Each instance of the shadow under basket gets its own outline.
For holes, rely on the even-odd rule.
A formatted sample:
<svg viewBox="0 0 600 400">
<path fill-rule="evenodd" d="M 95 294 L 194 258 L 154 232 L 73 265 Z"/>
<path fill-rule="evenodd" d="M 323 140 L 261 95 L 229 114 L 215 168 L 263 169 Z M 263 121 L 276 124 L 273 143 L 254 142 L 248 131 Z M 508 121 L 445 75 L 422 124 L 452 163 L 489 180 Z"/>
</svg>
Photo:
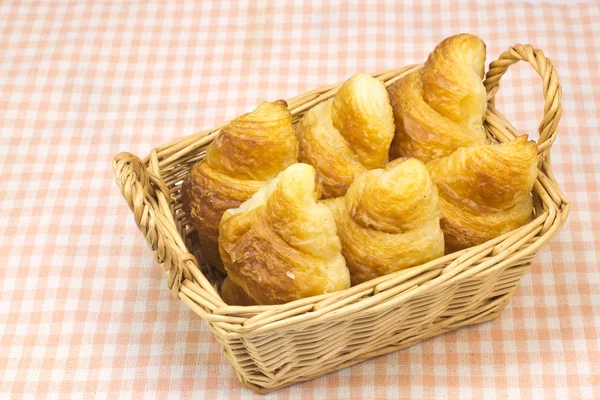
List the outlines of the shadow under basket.
<svg viewBox="0 0 600 400">
<path fill-rule="evenodd" d="M 218 292 L 222 276 L 203 262 L 196 233 L 189 223 L 181 204 L 181 182 L 194 163 L 204 157 L 204 151 L 222 127 L 216 128 L 179 139 L 156 148 L 143 160 L 127 152 L 116 156 L 113 163 L 117 183 L 150 247 L 167 276 L 169 289 L 204 320 L 218 341 L 242 384 L 256 392 L 264 393 L 341 369 L 378 355 L 396 351 L 457 328 L 490 320 L 496 317 L 510 300 L 521 278 L 528 270 L 537 251 L 556 233 L 566 220 L 571 205 L 559 188 L 549 166 L 549 151 L 556 137 L 556 129 L 561 113 L 561 90 L 554 67 L 541 51 L 526 45 L 515 45 L 490 64 L 485 83 L 489 102 L 484 125 L 489 138 L 496 143 L 513 140 L 520 133 L 494 108 L 494 99 L 501 78 L 509 66 L 521 60 L 527 61 L 543 79 L 544 116 L 539 128 L 538 155 L 538 177 L 533 190 L 534 214 L 531 223 L 480 245 L 445 256 L 425 264 L 372 280 L 343 291 L 308 298 L 281 305 L 263 306 L 230 306 L 224 303 Z M 312 106 L 333 97 L 341 83 L 318 89 L 287 101 L 295 123 Z M 416 65 L 372 75 L 387 85 L 422 66 Z"/>
</svg>

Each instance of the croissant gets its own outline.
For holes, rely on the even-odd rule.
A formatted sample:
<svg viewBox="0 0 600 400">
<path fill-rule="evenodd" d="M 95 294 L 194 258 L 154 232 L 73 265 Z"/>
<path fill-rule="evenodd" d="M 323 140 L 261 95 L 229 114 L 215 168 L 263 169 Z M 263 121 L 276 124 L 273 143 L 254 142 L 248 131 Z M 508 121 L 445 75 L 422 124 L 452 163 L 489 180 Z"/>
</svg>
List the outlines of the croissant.
<svg viewBox="0 0 600 400">
<path fill-rule="evenodd" d="M 318 178 L 323 188 L 323 198 L 343 196 L 355 177 L 366 170 L 383 167 L 388 161 L 388 150 L 394 134 L 393 113 L 385 87 L 381 82 L 369 75 L 361 73 L 353 76 L 344 83 L 334 97 L 311 108 L 303 117 L 296 130 L 300 146 L 299 161 L 310 164 L 316 169 Z"/>
<path fill-rule="evenodd" d="M 223 270 L 218 248 L 219 223 L 224 212 L 228 209 L 237 207 L 249 198 L 273 177 L 290 165 L 297 162 L 298 145 L 292 125 L 292 118 L 285 102 L 281 100 L 277 102 L 264 102 L 254 111 L 239 117 L 223 128 L 217 137 L 207 148 L 205 160 L 196 163 L 184 181 L 182 187 L 182 203 L 191 223 L 197 230 L 202 251 L 208 262 L 219 269 Z"/>
<path fill-rule="evenodd" d="M 532 213 L 532 197 L 530 193 L 537 176 L 536 144 L 532 141 L 527 141 L 527 136 L 523 135 L 512 141 L 497 145 L 480 145 L 459 149 L 447 157 L 429 162 L 427 166 L 440 192 L 440 204 L 442 212 L 441 225 L 445 235 L 446 251 L 451 252 L 483 243 L 502 234 L 518 228 L 530 220 Z"/>
<path fill-rule="evenodd" d="M 388 89 L 394 115 L 396 129 L 394 138 L 390 148 L 390 158 L 407 157 L 415 157 L 425 162 L 447 156 L 460 147 L 488 143 L 482 125 L 487 106 L 486 99 L 486 91 L 482 83 L 486 50 L 484 42 L 475 36 L 467 34 L 459 34 L 443 40 L 429 56 L 423 68 L 409 74 L 393 84 Z"/>
<path fill-rule="evenodd" d="M 234 283 L 229 277 L 225 277 L 225 278 L 221 286 L 221 295 L 224 302 L 229 305 L 248 306 L 257 304 L 242 288 Z"/>
<path fill-rule="evenodd" d="M 353 285 L 390 273 L 427 262 L 444 254 L 443 234 L 440 228 L 440 213 L 437 188 L 431 179 L 425 165 L 417 159 L 402 158 L 391 162 L 383 169 L 370 170 L 354 180 L 345 197 L 323 201 L 333 212 L 338 228 L 338 235 L 342 244 L 342 252 L 351 275 L 351 280 Z"/>
<path fill-rule="evenodd" d="M 238 208 L 226 211 L 221 220 L 219 242 L 221 256 L 229 278 L 259 304 L 278 304 L 302 298 L 348 288 L 350 284 L 349 273 L 341 253 L 341 245 L 336 233 L 336 225 L 329 209 L 324 205 L 316 202 L 321 193 L 315 181 L 315 170 L 309 165 L 300 163 L 290 166 Z"/>
</svg>

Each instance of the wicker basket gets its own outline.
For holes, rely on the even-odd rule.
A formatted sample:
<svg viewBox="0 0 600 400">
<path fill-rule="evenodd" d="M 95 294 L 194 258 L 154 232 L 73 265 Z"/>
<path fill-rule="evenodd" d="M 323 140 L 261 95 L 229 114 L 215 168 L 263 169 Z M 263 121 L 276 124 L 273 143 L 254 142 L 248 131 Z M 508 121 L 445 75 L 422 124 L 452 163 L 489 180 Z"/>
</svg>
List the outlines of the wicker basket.
<svg viewBox="0 0 600 400">
<path fill-rule="evenodd" d="M 115 156 L 114 167 L 117 183 L 158 262 L 167 274 L 169 288 L 208 324 L 243 385 L 257 392 L 263 393 L 347 367 L 372 357 L 401 349 L 462 326 L 483 322 L 497 317 L 512 296 L 521 278 L 529 268 L 537 250 L 551 238 L 565 222 L 570 208 L 569 201 L 560 191 L 549 165 L 549 151 L 556 136 L 556 129 L 561 113 L 561 90 L 554 67 L 541 51 L 526 45 L 515 45 L 492 62 L 485 82 L 489 103 L 484 127 L 492 141 L 503 142 L 516 138 L 517 130 L 494 108 L 494 96 L 499 87 L 499 81 L 509 66 L 521 60 L 528 61 L 543 80 L 544 116 L 539 128 L 538 154 L 539 164 L 538 178 L 533 190 L 535 215 L 532 221 L 525 226 L 480 245 L 448 255 L 425 264 L 369 281 L 343 291 L 304 299 L 282 305 L 241 307 L 224 304 L 218 292 L 221 276 L 204 264 L 195 232 L 182 209 L 180 187 L 182 180 L 194 163 L 203 158 L 205 147 L 216 137 L 220 127 L 179 139 L 156 148 L 143 160 L 127 152 Z M 308 92 L 288 101 L 295 123 L 312 106 L 333 96 L 339 88 L 339 84 Z M 388 85 L 421 66 L 417 65 L 372 75 Z"/>
</svg>

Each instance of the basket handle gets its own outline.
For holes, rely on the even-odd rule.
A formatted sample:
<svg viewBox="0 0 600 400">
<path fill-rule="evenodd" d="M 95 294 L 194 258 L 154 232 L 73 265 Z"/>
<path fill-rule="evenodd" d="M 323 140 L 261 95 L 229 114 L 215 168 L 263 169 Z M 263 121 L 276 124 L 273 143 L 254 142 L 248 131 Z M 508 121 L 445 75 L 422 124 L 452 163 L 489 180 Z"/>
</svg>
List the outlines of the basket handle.
<svg viewBox="0 0 600 400">
<path fill-rule="evenodd" d="M 545 100 L 544 109 L 544 115 L 539 127 L 538 154 L 541 160 L 548 159 L 550 149 L 557 136 L 557 128 L 562 112 L 561 100 L 562 94 L 562 90 L 558 80 L 558 75 L 550 59 L 545 57 L 542 51 L 534 48 L 530 45 L 517 44 L 511 47 L 499 56 L 498 60 L 491 62 L 484 84 L 488 93 L 488 100 L 493 103 L 494 97 L 499 88 L 499 82 L 501 78 L 510 66 L 520 61 L 527 61 L 541 77 L 543 82 L 543 95 Z"/>
<path fill-rule="evenodd" d="M 163 267 L 168 277 L 168 286 L 176 296 L 185 272 L 172 247 L 179 245 L 174 237 L 169 233 L 171 222 L 162 216 L 160 196 L 166 199 L 170 198 L 170 192 L 164 181 L 150 171 L 138 157 L 130 153 L 124 152 L 116 155 L 113 161 L 113 168 L 115 172 L 116 182 L 121 190 L 122 194 L 133 213 L 136 224 L 142 232 L 153 251 L 157 262 Z"/>
<path fill-rule="evenodd" d="M 148 165 L 136 156 L 130 153 L 124 152 L 115 156 L 113 163 L 117 184 L 134 215 L 135 222 L 144 235 L 155 256 L 156 261 L 163 267 L 168 279 L 167 284 L 175 297 L 182 297 L 181 291 L 185 292 L 199 304 L 196 308 L 210 311 L 225 305 L 215 289 L 202 273 L 194 256 L 188 252 L 185 244 L 179 234 L 171 209 L 171 192 L 160 175 L 156 148 L 149 156 Z"/>
</svg>

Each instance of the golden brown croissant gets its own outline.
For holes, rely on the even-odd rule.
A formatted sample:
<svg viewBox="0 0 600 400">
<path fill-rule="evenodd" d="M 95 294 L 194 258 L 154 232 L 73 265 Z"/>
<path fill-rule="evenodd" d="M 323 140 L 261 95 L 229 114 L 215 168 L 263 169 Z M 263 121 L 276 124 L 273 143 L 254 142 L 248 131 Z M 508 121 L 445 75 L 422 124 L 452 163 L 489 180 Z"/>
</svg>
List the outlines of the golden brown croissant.
<svg viewBox="0 0 600 400">
<path fill-rule="evenodd" d="M 238 208 L 226 211 L 221 220 L 219 242 L 221 257 L 230 279 L 239 286 L 252 298 L 260 304 L 278 304 L 302 298 L 343 289 L 350 287 L 349 273 L 341 253 L 341 245 L 336 233 L 336 225 L 329 208 L 316 202 L 321 194 L 315 182 L 315 171 L 310 165 L 298 163 L 289 167 Z"/>
<path fill-rule="evenodd" d="M 394 135 L 393 113 L 385 87 L 381 82 L 369 75 L 361 73 L 353 76 L 343 84 L 334 98 L 319 104 L 308 111 L 298 125 L 296 130 L 300 146 L 299 160 L 314 166 L 323 187 L 323 198 L 341 197 L 357 175 L 368 169 L 381 168 L 387 163 L 389 147 Z"/>
<path fill-rule="evenodd" d="M 257 305 L 256 301 L 253 300 L 241 287 L 236 284 L 228 277 L 226 277 L 223 282 L 221 286 L 221 295 L 223 300 L 226 304 L 231 305 L 244 306 Z"/>
<path fill-rule="evenodd" d="M 532 141 L 527 141 L 527 136 L 523 135 L 512 141 L 497 145 L 480 145 L 459 149 L 448 157 L 429 162 L 427 166 L 439 190 L 442 215 L 441 225 L 445 235 L 446 251 L 450 252 L 480 244 L 509 231 L 516 229 L 530 220 L 532 213 L 532 198 L 530 193 L 537 176 L 536 144 Z"/>
<path fill-rule="evenodd" d="M 475 36 L 467 34 L 459 34 L 443 40 L 429 56 L 423 68 L 409 74 L 390 86 L 388 90 L 393 109 L 396 128 L 395 136 L 390 148 L 390 155 L 392 159 L 400 157 L 415 157 L 425 162 L 447 156 L 460 147 L 488 143 L 482 125 L 486 109 L 486 91 L 482 83 L 485 58 L 485 43 Z"/>
<path fill-rule="evenodd" d="M 218 229 L 220 220 L 225 210 L 237 207 L 252 196 L 257 190 L 280 172 L 290 165 L 297 162 L 298 145 L 292 125 L 292 118 L 285 102 L 281 100 L 277 102 L 264 102 L 254 111 L 239 117 L 223 128 L 219 134 L 206 151 L 206 158 L 195 165 L 184 181 L 182 187 L 182 203 L 187 214 L 198 233 L 203 254 L 209 263 L 222 270 L 223 266 L 219 257 L 218 244 Z"/>
<path fill-rule="evenodd" d="M 437 188 L 431 179 L 425 165 L 417 159 L 402 158 L 389 163 L 385 168 L 368 171 L 357 178 L 350 187 L 345 197 L 323 201 L 334 213 L 346 263 L 351 275 L 351 280 L 353 285 L 390 273 L 427 262 L 444 254 L 443 234 L 440 228 L 440 213 Z"/>
</svg>

